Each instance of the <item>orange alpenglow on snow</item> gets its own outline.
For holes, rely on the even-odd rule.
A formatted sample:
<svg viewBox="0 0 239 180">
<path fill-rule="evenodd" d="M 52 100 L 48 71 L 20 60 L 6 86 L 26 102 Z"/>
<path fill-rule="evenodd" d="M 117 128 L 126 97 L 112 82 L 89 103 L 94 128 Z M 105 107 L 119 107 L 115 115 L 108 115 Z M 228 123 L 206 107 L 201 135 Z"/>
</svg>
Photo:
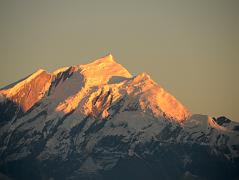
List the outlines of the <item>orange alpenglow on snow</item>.
<svg viewBox="0 0 239 180">
<path fill-rule="evenodd" d="M 45 71 L 41 69 L 40 69 L 16 84 L 13 84 L 0 90 L 0 94 L 4 95 L 7 99 L 11 100 L 22 108 L 23 112 L 28 110 L 45 95 L 49 88 L 51 83 L 51 74 L 50 74 Z"/>
<path fill-rule="evenodd" d="M 94 85 L 107 84 L 108 81 L 113 77 L 124 77 L 129 78 L 133 76 L 124 68 L 119 64 L 115 62 L 113 56 L 110 54 L 89 64 L 84 65 L 80 65 L 78 66 L 83 76 L 86 77 L 86 83 L 90 85 Z"/>
<path fill-rule="evenodd" d="M 76 110 L 86 115 L 91 115 L 96 117 L 107 118 L 110 114 L 109 110 L 111 106 L 118 102 L 121 99 L 125 98 L 123 108 L 135 108 L 140 111 L 150 113 L 157 117 L 164 117 L 181 122 L 188 118 L 191 114 L 183 105 L 150 78 L 145 72 L 136 76 L 132 76 L 126 69 L 115 61 L 113 56 L 110 54 L 88 64 L 69 67 L 64 67 L 57 70 L 52 73 L 48 73 L 44 70 L 40 70 L 18 83 L 4 89 L 0 91 L 2 95 L 18 104 L 25 111 L 29 110 L 37 102 L 44 98 L 50 100 L 55 106 L 53 109 L 57 112 L 69 113 Z"/>
</svg>

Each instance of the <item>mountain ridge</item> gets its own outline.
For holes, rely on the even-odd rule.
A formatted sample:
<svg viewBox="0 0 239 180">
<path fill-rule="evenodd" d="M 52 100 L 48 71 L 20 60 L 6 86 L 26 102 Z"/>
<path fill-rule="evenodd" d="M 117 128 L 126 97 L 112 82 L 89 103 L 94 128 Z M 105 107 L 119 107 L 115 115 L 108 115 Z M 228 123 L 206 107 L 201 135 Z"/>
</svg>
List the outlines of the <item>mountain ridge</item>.
<svg viewBox="0 0 239 180">
<path fill-rule="evenodd" d="M 19 82 L 2 89 L 0 95 L 0 175 L 16 179 L 34 179 L 38 180 L 53 179 L 80 179 L 84 180 L 93 179 L 107 180 L 112 179 L 147 179 L 151 180 L 158 179 L 220 179 L 235 179 L 239 177 L 239 124 L 224 117 L 214 118 L 205 115 L 193 114 L 174 97 L 154 81 L 150 77 L 146 72 L 133 76 L 122 66 L 115 61 L 113 56 L 110 54 L 88 64 L 60 68 L 50 73 L 40 70 Z"/>
<path fill-rule="evenodd" d="M 1 94 L 11 99 L 21 105 L 24 111 L 28 110 L 36 103 L 43 98 L 46 92 L 51 93 L 51 87 L 58 85 L 59 81 L 64 81 L 68 78 L 73 75 L 76 80 L 72 83 L 74 87 L 67 88 L 75 91 L 70 93 L 69 93 L 64 90 L 64 87 L 60 87 L 59 94 L 66 92 L 66 96 L 70 98 L 64 100 L 71 104 L 77 103 L 77 97 L 82 96 L 80 95 L 85 92 L 79 92 L 81 88 L 88 90 L 97 85 L 99 89 L 104 86 L 110 86 L 108 88 L 118 88 L 112 84 L 119 84 L 119 83 L 127 80 L 132 82 L 132 84 L 127 86 L 129 90 L 129 86 L 138 86 L 138 88 L 144 89 L 147 93 L 151 92 L 153 95 L 150 95 L 151 99 L 143 98 L 147 101 L 149 101 L 156 106 L 160 103 L 162 111 L 170 116 L 174 116 L 173 119 L 177 119 L 180 121 L 182 121 L 190 115 L 187 109 L 172 96 L 163 89 L 153 81 L 147 73 L 142 73 L 138 75 L 133 76 L 122 66 L 115 61 L 113 56 L 110 53 L 109 55 L 94 61 L 88 64 L 83 65 L 79 65 L 68 67 L 64 67 L 56 70 L 51 73 L 46 72 L 45 70 L 41 69 L 32 74 L 27 78 L 9 89 L 1 90 L 0 93 Z M 28 82 L 30 82 L 39 76 L 45 76 L 45 75 L 49 76 L 45 85 L 47 87 L 42 88 L 41 96 L 36 97 L 28 106 L 25 102 L 21 104 L 21 97 L 16 94 L 20 91 L 21 95 L 27 93 L 25 89 L 20 87 L 27 86 Z M 63 103 L 56 108 L 56 111 L 59 111 L 63 105 Z M 177 109 L 173 112 L 169 112 L 172 106 L 176 106 L 172 109 Z M 154 113 L 159 115 L 160 114 L 154 107 Z M 152 96 L 160 96 L 157 101 Z M 167 96 L 164 101 L 159 101 L 165 97 L 163 96 Z M 148 85 L 153 90 L 146 89 Z M 76 97 L 74 101 L 72 101 L 72 96 Z M 159 93 L 162 89 L 162 95 Z M 142 106 L 146 106 L 141 102 Z M 70 110 L 65 110 L 68 112 Z"/>
</svg>

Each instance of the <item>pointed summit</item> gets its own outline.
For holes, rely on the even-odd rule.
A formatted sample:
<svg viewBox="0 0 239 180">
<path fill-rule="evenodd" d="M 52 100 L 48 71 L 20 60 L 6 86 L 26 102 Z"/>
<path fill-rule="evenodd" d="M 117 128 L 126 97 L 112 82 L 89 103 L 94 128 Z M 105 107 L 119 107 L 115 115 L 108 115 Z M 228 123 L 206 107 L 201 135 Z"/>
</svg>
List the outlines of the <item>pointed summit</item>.
<svg viewBox="0 0 239 180">
<path fill-rule="evenodd" d="M 83 65 L 79 65 L 78 67 L 82 75 L 84 76 L 88 83 L 89 83 L 92 85 L 96 85 L 107 84 L 108 81 L 113 77 L 120 77 L 131 78 L 132 76 L 123 66 L 114 61 L 113 55 L 112 54 L 108 54 L 108 55 L 96 60 L 91 63 Z"/>
<path fill-rule="evenodd" d="M 112 54 L 110 53 L 106 55 L 101 58 L 94 61 L 93 63 L 97 64 L 98 63 L 106 63 L 104 64 L 112 63 L 116 63 L 116 62 Z"/>
<path fill-rule="evenodd" d="M 104 58 L 108 60 L 114 61 L 114 58 L 112 54 L 110 53 L 108 53 Z"/>
</svg>

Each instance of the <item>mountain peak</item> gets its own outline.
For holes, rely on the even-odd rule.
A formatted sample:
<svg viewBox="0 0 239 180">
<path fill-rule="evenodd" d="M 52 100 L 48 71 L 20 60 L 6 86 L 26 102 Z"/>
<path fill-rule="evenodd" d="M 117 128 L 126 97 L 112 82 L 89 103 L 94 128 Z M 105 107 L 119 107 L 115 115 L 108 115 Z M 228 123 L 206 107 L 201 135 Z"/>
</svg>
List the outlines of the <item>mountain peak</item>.
<svg viewBox="0 0 239 180">
<path fill-rule="evenodd" d="M 50 95 L 52 100 L 54 100 L 57 106 L 56 111 L 62 110 L 65 112 L 64 108 L 68 107 L 77 108 L 83 97 L 88 96 L 89 99 L 94 99 L 95 94 L 90 90 L 99 91 L 99 95 L 102 89 L 109 89 L 114 88 L 115 92 L 110 90 L 105 93 L 107 97 L 107 93 L 111 92 L 112 100 L 122 97 L 126 95 L 131 99 L 134 99 L 135 103 L 139 103 L 142 110 L 146 110 L 153 113 L 155 115 L 161 117 L 163 112 L 167 117 L 174 119 L 180 122 L 186 119 L 190 114 L 187 109 L 170 94 L 166 92 L 163 88 L 153 81 L 149 75 L 144 72 L 137 75 L 133 76 L 121 65 L 116 62 L 112 54 L 109 54 L 88 64 L 65 67 L 58 69 L 49 75 L 45 70 L 40 69 L 25 79 L 21 81 L 11 88 L 6 90 L 3 94 L 7 97 L 11 97 L 11 99 L 21 105 L 25 111 L 32 107 L 35 103 L 43 97 L 46 91 Z M 93 106 L 95 105 L 91 105 L 86 108 Z"/>
<path fill-rule="evenodd" d="M 109 53 L 105 56 L 103 57 L 106 59 L 112 61 L 114 61 L 114 58 L 112 54 L 110 53 Z"/>
<path fill-rule="evenodd" d="M 14 83 L 11 85 L 4 88 L 0 91 L 1 93 L 6 94 L 9 96 L 11 96 L 15 94 L 28 83 L 32 81 L 38 77 L 44 75 L 44 74 L 48 74 L 45 70 L 41 69 L 38 69 L 38 70 L 18 82 Z"/>
<path fill-rule="evenodd" d="M 102 57 L 101 58 L 94 61 L 92 62 L 95 64 L 99 64 L 106 63 L 104 64 L 112 63 L 116 63 L 115 59 L 111 53 L 108 54 Z"/>
<path fill-rule="evenodd" d="M 23 111 L 27 111 L 29 109 L 39 100 L 43 97 L 50 86 L 52 76 L 44 70 L 40 69 L 35 72 L 24 79 L 16 83 L 15 83 L 11 86 L 9 86 L 4 89 L 0 91 L 0 94 L 4 95 L 7 99 L 11 100 L 22 108 Z"/>
<path fill-rule="evenodd" d="M 107 84 L 110 79 L 114 77 L 120 77 L 131 78 L 132 76 L 128 71 L 127 69 L 126 69 L 121 65 L 116 62 L 113 57 L 112 54 L 109 54 L 88 64 L 78 66 L 80 72 L 85 78 L 88 83 L 88 84 L 97 85 Z"/>
</svg>

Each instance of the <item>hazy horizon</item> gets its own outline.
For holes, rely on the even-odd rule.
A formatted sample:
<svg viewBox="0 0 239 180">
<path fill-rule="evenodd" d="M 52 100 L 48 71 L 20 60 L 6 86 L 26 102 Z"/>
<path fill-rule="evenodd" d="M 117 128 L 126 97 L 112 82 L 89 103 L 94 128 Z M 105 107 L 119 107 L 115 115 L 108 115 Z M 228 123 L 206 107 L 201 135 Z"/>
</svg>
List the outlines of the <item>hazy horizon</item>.
<svg viewBox="0 0 239 180">
<path fill-rule="evenodd" d="M 22 78 L 41 68 L 48 71 L 52 71 L 61 67 L 88 63 L 105 55 L 109 52 L 113 54 L 117 62 L 124 66 L 128 71 L 134 75 L 144 72 L 148 73 L 151 77 L 173 95 L 192 112 L 217 116 L 224 115 L 235 121 L 239 121 L 239 114 L 237 106 L 239 99 L 238 92 L 239 86 L 238 82 L 239 72 L 239 1 L 229 0 L 193 1 L 189 0 L 177 1 L 168 1 L 150 0 L 146 2 L 141 0 L 123 1 L 65 1 L 59 0 L 45 1 L 16 0 L 10 1 L 0 0 L 0 57 L 1 61 L 0 76 L 0 84 L 1 88 Z"/>
</svg>

